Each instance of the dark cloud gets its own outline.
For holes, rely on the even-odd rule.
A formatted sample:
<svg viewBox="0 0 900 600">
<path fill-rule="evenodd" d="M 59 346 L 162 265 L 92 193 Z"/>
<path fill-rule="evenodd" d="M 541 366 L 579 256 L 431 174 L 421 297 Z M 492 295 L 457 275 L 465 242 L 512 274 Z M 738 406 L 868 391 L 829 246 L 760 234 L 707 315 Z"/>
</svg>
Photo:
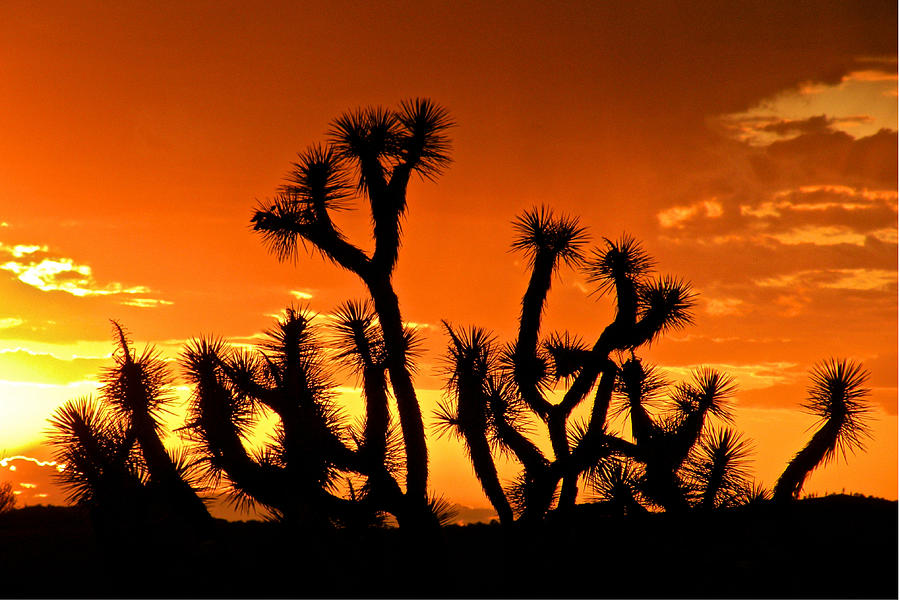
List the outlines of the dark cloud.
<svg viewBox="0 0 900 600">
<path fill-rule="evenodd" d="M 759 128 L 763 131 L 774 133 L 783 136 L 794 134 L 809 134 L 816 133 L 831 132 L 835 120 L 824 115 L 820 115 L 801 120 L 781 120 L 769 123 Z"/>
<path fill-rule="evenodd" d="M 766 156 L 769 160 L 759 174 L 761 178 L 777 182 L 805 185 L 813 185 L 825 182 L 838 182 L 856 186 L 884 189 L 897 188 L 897 131 L 882 130 L 874 135 L 857 140 L 848 134 L 840 131 L 810 133 L 787 140 L 775 142 L 767 148 Z"/>
</svg>

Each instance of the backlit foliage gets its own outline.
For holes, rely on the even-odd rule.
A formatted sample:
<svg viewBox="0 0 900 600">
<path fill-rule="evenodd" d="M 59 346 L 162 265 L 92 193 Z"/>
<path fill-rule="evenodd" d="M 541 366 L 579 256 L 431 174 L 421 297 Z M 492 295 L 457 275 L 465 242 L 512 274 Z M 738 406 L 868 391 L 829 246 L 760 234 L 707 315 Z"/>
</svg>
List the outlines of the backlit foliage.
<svg viewBox="0 0 900 600">
<path fill-rule="evenodd" d="M 537 520 L 553 509 L 563 512 L 574 507 L 580 486 L 588 483 L 594 499 L 620 515 L 651 510 L 681 511 L 718 509 L 765 501 L 769 493 L 751 481 L 748 461 L 752 451 L 751 443 L 729 426 L 733 418 L 730 403 L 737 390 L 730 375 L 702 366 L 683 382 L 669 382 L 658 368 L 643 361 L 637 353 L 666 334 L 692 324 L 695 295 L 689 283 L 677 276 L 653 274 L 656 262 L 636 239 L 626 235 L 585 252 L 588 234 L 575 217 L 556 215 L 544 206 L 526 211 L 514 220 L 513 250 L 524 253 L 531 276 L 523 296 L 517 339 L 504 346 L 484 328 L 456 328 L 444 323 L 450 342 L 446 355 L 447 393 L 435 414 L 437 433 L 453 433 L 462 441 L 485 493 L 503 522 Z M 823 450 L 824 459 L 860 447 L 865 431 L 862 381 L 865 377 L 858 365 L 832 362 L 816 368 L 807 408 L 818 414 L 835 433 Z M 599 297 L 612 297 L 616 318 L 589 343 L 573 332 L 552 332 L 542 337 L 540 331 L 552 280 L 564 266 L 580 272 Z M 503 453 L 522 469 L 517 477 L 504 485 L 498 480 L 495 458 Z M 528 424 L 543 423 L 553 454 L 544 454 Z M 571 419 L 574 409 L 584 404 L 586 420 Z M 618 433 L 614 423 L 625 423 Z"/>
</svg>

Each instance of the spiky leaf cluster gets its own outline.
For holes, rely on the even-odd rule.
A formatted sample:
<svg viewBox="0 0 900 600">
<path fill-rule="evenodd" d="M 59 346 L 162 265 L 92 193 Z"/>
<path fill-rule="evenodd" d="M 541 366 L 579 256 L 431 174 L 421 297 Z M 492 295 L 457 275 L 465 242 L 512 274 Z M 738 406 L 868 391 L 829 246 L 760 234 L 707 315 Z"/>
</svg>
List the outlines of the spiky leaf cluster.
<svg viewBox="0 0 900 600">
<path fill-rule="evenodd" d="M 808 412 L 818 417 L 821 424 L 833 423 L 837 431 L 834 441 L 829 447 L 824 457 L 825 464 L 835 458 L 838 453 L 846 460 L 848 454 L 865 448 L 865 439 L 870 436 L 870 429 L 867 422 L 871 408 L 867 399 L 871 392 L 865 385 L 871 375 L 858 363 L 845 359 L 840 360 L 833 358 L 815 365 L 810 374 L 811 382 L 807 390 L 807 399 L 802 406 Z"/>
<path fill-rule="evenodd" d="M 701 367 L 692 372 L 691 380 L 677 385 L 672 396 L 675 407 L 677 418 L 682 421 L 700 413 L 708 413 L 728 422 L 732 422 L 733 416 L 729 406 L 729 401 L 734 395 L 737 389 L 736 385 L 732 377 L 717 370 L 707 367 Z"/>
<path fill-rule="evenodd" d="M 655 341 L 665 334 L 694 324 L 692 310 L 696 303 L 696 295 L 692 290 L 690 283 L 672 276 L 664 276 L 643 282 L 637 286 L 637 316 L 639 320 L 638 334 L 635 339 L 636 345 Z"/>
<path fill-rule="evenodd" d="M 333 147 L 316 144 L 298 154 L 298 161 L 293 163 L 285 185 L 281 188 L 297 205 L 294 209 L 301 213 L 304 208 L 310 213 L 308 218 L 313 221 L 330 210 L 343 210 L 349 208 L 348 203 L 353 194 L 353 188 L 346 172 L 346 165 Z"/>
<path fill-rule="evenodd" d="M 589 481 L 594 494 L 594 501 L 606 503 L 623 513 L 642 512 L 646 510 L 642 504 L 647 501 L 643 499 L 641 489 L 643 485 L 644 473 L 641 465 L 629 458 L 612 457 L 598 463 L 589 473 Z"/>
<path fill-rule="evenodd" d="M 329 139 L 338 157 L 345 160 L 352 161 L 358 165 L 358 185 L 360 190 L 367 190 L 386 171 L 403 164 L 426 179 L 433 179 L 450 164 L 450 141 L 446 131 L 455 125 L 446 110 L 429 99 L 417 99 L 402 101 L 398 110 L 372 107 L 350 111 L 334 120 L 329 132 Z"/>
<path fill-rule="evenodd" d="M 591 255 L 586 264 L 586 269 L 589 282 L 597 285 L 595 292 L 603 295 L 615 290 L 617 282 L 628 281 L 635 285 L 654 269 L 655 262 L 636 239 L 624 234 L 620 239 L 615 241 L 604 238 L 605 246 L 593 249 Z"/>
<path fill-rule="evenodd" d="M 553 332 L 542 343 L 543 348 L 549 357 L 550 371 L 555 381 L 567 380 L 575 376 L 580 371 L 590 349 L 587 345 L 579 336 L 571 334 L 567 331 L 561 333 Z"/>
<path fill-rule="evenodd" d="M 387 356 L 376 313 L 369 300 L 363 301 L 348 301 L 342 304 L 334 311 L 332 324 L 333 344 L 336 349 L 335 358 L 356 371 L 376 367 L 384 368 L 384 362 Z"/>
<path fill-rule="evenodd" d="M 587 229 L 581 226 L 577 217 L 566 215 L 556 215 L 552 209 L 541 206 L 526 211 L 513 221 L 515 236 L 511 249 L 524 253 L 532 268 L 538 260 L 547 260 L 554 268 L 561 263 L 571 266 L 579 266 L 584 259 L 582 247 L 588 240 Z"/>
<path fill-rule="evenodd" d="M 614 418 L 624 414 L 630 414 L 633 408 L 640 407 L 644 409 L 659 409 L 661 405 L 661 397 L 671 384 L 659 368 L 633 357 L 622 363 L 614 390 L 617 402 L 613 405 L 610 411 L 610 416 Z"/>
<path fill-rule="evenodd" d="M 124 327 L 113 321 L 117 345 L 113 354 L 114 366 L 104 369 L 100 376 L 101 386 L 100 393 L 106 405 L 121 416 L 123 420 L 147 419 L 155 430 L 161 426 L 160 419 L 173 399 L 172 390 L 174 381 L 166 363 L 156 349 L 148 346 L 140 355 L 131 348 Z"/>
<path fill-rule="evenodd" d="M 67 402 L 51 416 L 48 440 L 54 448 L 54 460 L 65 467 L 54 475 L 65 491 L 69 501 L 78 504 L 102 503 L 110 501 L 124 490 L 136 491 L 142 488 L 146 479 L 146 471 L 135 445 L 135 437 L 128 424 L 114 413 L 104 408 L 100 402 L 90 397 L 84 397 Z"/>
<path fill-rule="evenodd" d="M 733 428 L 721 427 L 706 431 L 693 449 L 683 469 L 683 475 L 689 482 L 697 504 L 708 509 L 732 506 L 743 503 L 750 481 L 749 459 L 754 450 L 752 444 Z"/>
<path fill-rule="evenodd" d="M 450 162 L 451 143 L 447 131 L 456 125 L 447 110 L 428 99 L 417 98 L 402 101 L 396 117 L 401 129 L 399 144 L 399 160 L 404 164 L 414 165 L 413 169 L 424 178 L 433 180 L 449 166 Z"/>
</svg>

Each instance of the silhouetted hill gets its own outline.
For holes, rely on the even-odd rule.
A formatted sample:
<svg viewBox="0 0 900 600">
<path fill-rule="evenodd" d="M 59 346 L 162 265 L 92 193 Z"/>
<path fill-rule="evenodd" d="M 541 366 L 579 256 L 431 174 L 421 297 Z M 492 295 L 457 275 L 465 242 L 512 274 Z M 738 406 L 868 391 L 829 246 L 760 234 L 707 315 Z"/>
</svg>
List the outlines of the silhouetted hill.
<svg viewBox="0 0 900 600">
<path fill-rule="evenodd" d="M 705 515 L 650 514 L 626 518 L 607 515 L 601 505 L 582 505 L 567 521 L 557 518 L 534 529 L 505 531 L 496 523 L 445 527 L 438 542 L 427 546 L 398 529 L 322 532 L 292 531 L 276 523 L 218 521 L 215 541 L 179 541 L 172 532 L 105 545 L 98 543 L 86 512 L 79 508 L 29 507 L 0 516 L 0 563 L 5 571 L 3 597 L 559 597 L 769 597 L 868 598 L 897 597 L 897 502 L 867 497 L 841 495 L 802 500 L 784 511 L 771 504 Z"/>
</svg>

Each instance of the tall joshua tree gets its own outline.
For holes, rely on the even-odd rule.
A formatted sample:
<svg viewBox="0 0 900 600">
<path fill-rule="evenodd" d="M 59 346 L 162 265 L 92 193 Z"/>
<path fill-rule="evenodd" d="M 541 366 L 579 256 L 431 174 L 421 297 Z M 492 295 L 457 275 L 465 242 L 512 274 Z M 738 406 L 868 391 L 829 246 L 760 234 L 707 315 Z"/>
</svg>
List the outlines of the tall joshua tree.
<svg viewBox="0 0 900 600">
<path fill-rule="evenodd" d="M 589 253 L 584 250 L 588 234 L 576 218 L 537 207 L 516 218 L 513 249 L 525 253 L 531 274 L 523 297 L 517 339 L 502 349 L 490 334 L 480 329 L 459 330 L 445 324 L 450 340 L 448 355 L 448 399 L 437 409 L 437 428 L 456 432 L 465 443 L 478 478 L 502 521 L 510 521 L 511 507 L 523 520 L 541 519 L 556 501 L 560 510 L 572 507 L 577 499 L 579 477 L 588 472 L 595 480 L 595 488 L 627 510 L 634 510 L 634 493 L 670 510 L 690 507 L 690 489 L 686 482 L 685 460 L 701 438 L 709 415 L 729 420 L 725 402 L 735 389 L 729 377 L 710 369 L 699 369 L 691 380 L 670 390 L 670 414 L 659 420 L 646 408 L 667 385 L 637 358 L 634 352 L 670 331 L 690 324 L 694 296 L 688 283 L 673 277 L 652 277 L 653 260 L 633 238 L 609 239 Z M 615 295 L 615 317 L 590 346 L 570 332 L 554 332 L 541 338 L 541 324 L 554 274 L 563 266 L 583 270 L 599 295 Z M 491 451 L 510 453 L 523 467 L 517 482 L 505 491 L 498 483 Z M 547 458 L 530 437 L 526 416 L 530 412 L 545 425 L 554 456 Z M 634 442 L 609 434 L 607 423 L 611 413 L 630 413 Z M 569 423 L 572 413 L 595 390 L 585 423 Z M 561 390 L 561 401 L 552 402 L 550 391 Z M 623 401 L 611 406 L 615 394 Z"/>
<path fill-rule="evenodd" d="M 427 500 L 428 459 L 423 421 L 410 370 L 407 335 L 392 280 L 401 242 L 402 222 L 407 210 L 407 188 L 413 173 L 430 180 L 436 179 L 450 163 L 450 142 L 446 132 L 453 124 L 446 110 L 426 98 L 402 101 L 398 109 L 366 108 L 345 113 L 332 122 L 328 144 L 312 146 L 302 153 L 284 185 L 274 199 L 259 206 L 252 217 L 253 229 L 261 233 L 270 250 L 281 260 L 296 260 L 298 246 L 309 245 L 325 257 L 358 276 L 370 293 L 384 345 L 384 360 L 397 406 L 406 454 L 407 473 L 406 477 L 407 497 L 423 506 Z M 352 199 L 358 196 L 367 199 L 373 226 L 374 250 L 370 255 L 346 239 L 333 219 L 334 213 L 349 207 Z"/>
<path fill-rule="evenodd" d="M 826 464 L 839 454 L 846 460 L 848 452 L 852 453 L 859 449 L 864 449 L 864 439 L 870 435 L 866 419 L 869 405 L 866 399 L 872 390 L 864 386 L 870 374 L 857 362 L 832 358 L 818 364 L 811 370 L 811 383 L 807 390 L 808 396 L 803 406 L 808 412 L 820 418 L 818 429 L 805 447 L 796 454 L 778 480 L 774 489 L 774 500 L 779 503 L 789 502 L 798 496 L 808 475 L 821 464 Z"/>
</svg>

